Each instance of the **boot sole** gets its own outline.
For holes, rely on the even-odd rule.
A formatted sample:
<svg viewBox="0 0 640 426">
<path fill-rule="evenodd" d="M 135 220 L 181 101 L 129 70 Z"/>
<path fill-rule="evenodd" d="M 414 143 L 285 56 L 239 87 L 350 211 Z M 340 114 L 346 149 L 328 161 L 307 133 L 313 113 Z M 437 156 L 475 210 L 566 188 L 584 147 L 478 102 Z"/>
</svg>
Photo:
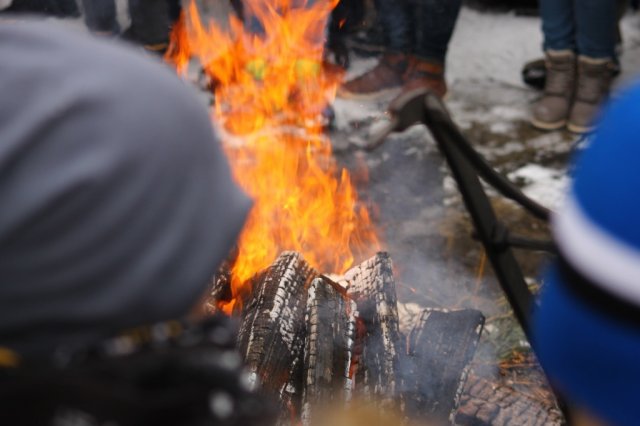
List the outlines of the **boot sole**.
<svg viewBox="0 0 640 426">
<path fill-rule="evenodd" d="M 577 134 L 581 134 L 579 135 L 590 133 L 594 131 L 595 130 L 595 126 L 582 126 L 574 124 L 573 125 L 570 121 L 567 125 L 567 129 L 571 132 Z"/>
<path fill-rule="evenodd" d="M 555 122 L 550 122 L 552 123 L 540 121 L 535 119 L 531 119 L 530 122 L 535 128 L 542 130 L 558 130 L 562 128 L 567 124 L 567 120 L 562 120 Z"/>
<path fill-rule="evenodd" d="M 401 87 L 395 87 L 397 88 L 385 89 L 380 91 L 369 93 L 356 93 L 340 88 L 337 90 L 336 96 L 342 99 L 348 100 L 371 101 L 377 100 L 390 95 L 395 94 L 400 92 Z"/>
</svg>

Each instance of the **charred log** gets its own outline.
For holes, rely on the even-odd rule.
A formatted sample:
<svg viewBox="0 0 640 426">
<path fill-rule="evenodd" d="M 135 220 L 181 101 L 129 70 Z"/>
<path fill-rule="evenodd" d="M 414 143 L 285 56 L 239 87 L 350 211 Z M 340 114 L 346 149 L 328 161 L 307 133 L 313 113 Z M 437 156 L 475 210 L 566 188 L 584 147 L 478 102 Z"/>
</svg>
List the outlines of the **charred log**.
<svg viewBox="0 0 640 426">
<path fill-rule="evenodd" d="M 459 310 L 455 311 L 428 309 L 423 311 L 418 322 L 408 337 L 408 371 L 405 371 L 405 414 L 412 418 L 427 420 L 435 424 L 450 424 L 458 405 L 471 361 L 475 353 L 484 323 L 484 316 L 477 310 Z"/>
<path fill-rule="evenodd" d="M 314 280 L 309 289 L 305 319 L 307 330 L 304 355 L 304 383 L 302 417 L 303 424 L 312 424 L 313 412 L 314 407 L 337 406 L 343 405 L 350 400 L 352 388 L 350 373 L 356 326 L 356 305 L 337 284 L 332 283 L 326 278 L 321 277 Z"/>
<path fill-rule="evenodd" d="M 307 289 L 316 273 L 301 257 L 298 253 L 286 252 L 281 255 L 270 268 L 254 280 L 252 293 L 244 303 L 238 340 L 238 346 L 252 375 L 253 380 L 260 383 L 264 393 L 279 400 L 281 404 L 281 412 L 286 416 L 299 414 L 301 398 L 302 357 L 305 337 L 305 329 L 304 318 Z"/>
<path fill-rule="evenodd" d="M 550 407 L 547 398 L 543 401 L 535 396 L 521 392 L 507 385 L 493 383 L 485 379 L 470 375 L 462 397 L 460 407 L 456 416 L 456 424 L 463 426 L 533 426 L 561 425 L 565 424 L 560 410 L 554 406 Z"/>
<path fill-rule="evenodd" d="M 210 314 L 218 313 L 219 309 L 219 304 L 222 302 L 226 302 L 230 301 L 232 297 L 231 288 L 231 264 L 229 261 L 225 261 L 216 272 L 211 283 L 209 294 L 206 304 L 207 309 Z"/>
<path fill-rule="evenodd" d="M 376 256 L 347 272 L 344 277 L 348 295 L 357 303 L 363 334 L 359 335 L 362 353 L 355 376 L 356 390 L 358 397 L 367 400 L 374 400 L 381 403 L 382 408 L 398 405 L 398 376 L 400 364 L 401 344 L 397 307 L 397 300 L 391 260 L 387 253 L 378 253 Z"/>
</svg>

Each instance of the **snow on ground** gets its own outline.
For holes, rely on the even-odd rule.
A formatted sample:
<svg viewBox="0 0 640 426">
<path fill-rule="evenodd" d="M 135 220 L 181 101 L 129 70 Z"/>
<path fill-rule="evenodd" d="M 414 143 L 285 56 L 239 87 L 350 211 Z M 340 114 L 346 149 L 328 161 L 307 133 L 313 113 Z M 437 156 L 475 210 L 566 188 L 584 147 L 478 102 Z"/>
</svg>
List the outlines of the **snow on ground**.
<svg viewBox="0 0 640 426">
<path fill-rule="evenodd" d="M 476 268 L 481 256 L 476 243 L 467 239 L 471 227 L 455 184 L 427 129 L 423 126 L 416 126 L 399 135 L 391 135 L 383 146 L 371 153 L 358 152 L 389 122 L 385 110 L 394 93 L 376 101 L 358 101 L 339 99 L 335 100 L 336 126 L 332 138 L 339 160 L 349 168 L 365 161 L 369 168 L 369 183 L 361 189 L 365 199 L 376 205 L 376 216 L 384 232 L 385 244 L 400 272 L 400 282 L 408 286 L 399 288 L 399 299 L 427 305 L 480 307 L 485 313 L 496 314 L 500 308 L 488 300 L 495 296 L 496 285 L 488 282 L 479 287 Z M 521 80 L 521 69 L 524 63 L 542 56 L 542 37 L 539 18 L 517 16 L 512 13 L 479 12 L 465 7 L 462 11 L 450 47 L 446 72 L 450 90 L 446 103 L 452 117 L 473 145 L 496 169 L 510 178 L 529 196 L 552 209 L 557 208 L 570 182 L 569 172 L 573 151 L 582 139 L 565 131 L 542 132 L 532 128 L 528 121 L 532 105 L 541 93 L 526 86 Z M 629 13 L 622 22 L 624 40 L 622 62 L 623 74 L 617 83 L 618 87 L 628 84 L 640 73 L 640 14 Z M 534 223 L 512 203 L 499 204 L 498 216 L 522 233 L 548 239 L 544 226 Z M 376 60 L 354 57 L 347 78 L 361 74 L 376 65 Z M 528 276 L 537 277 L 539 262 L 532 260 L 524 269 Z M 471 292 L 476 292 L 474 300 L 464 298 Z"/>
<path fill-rule="evenodd" d="M 542 56 L 542 37 L 539 18 L 518 16 L 512 13 L 479 12 L 465 7 L 461 12 L 450 46 L 447 62 L 447 79 L 450 89 L 447 104 L 454 120 L 466 134 L 479 151 L 502 172 L 511 174 L 524 188 L 524 192 L 551 206 L 556 206 L 568 184 L 567 171 L 568 160 L 578 137 L 564 132 L 543 133 L 532 129 L 528 123 L 531 107 L 541 94 L 525 86 L 521 79 L 522 64 Z M 348 136 L 334 138 L 338 150 L 349 147 L 362 148 L 388 121 L 383 112 L 395 93 L 375 102 L 337 99 L 334 104 L 338 132 Z M 618 89 L 636 80 L 640 70 L 640 15 L 629 13 L 622 22 L 624 40 L 621 60 L 623 72 L 615 84 Z M 376 60 L 355 58 L 346 78 L 352 78 L 375 66 Z M 413 137 L 423 134 L 427 150 L 434 150 L 425 128 L 411 130 Z M 376 166 L 388 160 L 388 156 L 371 163 Z"/>
<path fill-rule="evenodd" d="M 565 170 L 558 170 L 534 164 L 529 164 L 509 174 L 508 177 L 513 181 L 523 181 L 524 185 L 523 192 L 528 196 L 542 204 L 552 209 L 558 208 L 563 199 L 563 195 L 568 187 L 570 180 Z"/>
<path fill-rule="evenodd" d="M 447 76 L 450 82 L 470 80 L 494 80 L 516 86 L 523 87 L 520 77 L 521 66 L 529 60 L 540 56 L 541 52 L 542 37 L 540 29 L 540 19 L 533 17 L 524 17 L 516 16 L 512 13 L 488 13 L 462 8 L 450 46 L 447 63 Z"/>
</svg>

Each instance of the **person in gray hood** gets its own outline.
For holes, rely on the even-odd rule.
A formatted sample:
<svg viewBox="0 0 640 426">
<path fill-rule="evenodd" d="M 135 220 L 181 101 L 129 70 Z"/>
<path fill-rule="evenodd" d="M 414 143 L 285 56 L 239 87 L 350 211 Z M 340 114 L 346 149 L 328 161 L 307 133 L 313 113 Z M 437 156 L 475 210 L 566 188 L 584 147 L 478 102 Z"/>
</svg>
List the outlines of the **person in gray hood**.
<svg viewBox="0 0 640 426">
<path fill-rule="evenodd" d="M 232 248 L 250 207 L 250 200 L 236 187 L 206 109 L 170 69 L 116 43 L 83 36 L 48 23 L 13 21 L 0 23 L 0 175 L 0 345 L 29 358 L 44 355 L 61 346 L 75 347 L 93 343 L 122 329 L 186 316 L 203 296 L 214 271 Z"/>
</svg>

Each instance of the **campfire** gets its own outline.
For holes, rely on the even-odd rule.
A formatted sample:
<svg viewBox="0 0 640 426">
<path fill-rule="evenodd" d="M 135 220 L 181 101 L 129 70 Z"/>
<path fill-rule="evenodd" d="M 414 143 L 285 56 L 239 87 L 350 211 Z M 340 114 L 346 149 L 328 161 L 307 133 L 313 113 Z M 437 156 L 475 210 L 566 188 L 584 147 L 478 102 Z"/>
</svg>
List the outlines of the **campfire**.
<svg viewBox="0 0 640 426">
<path fill-rule="evenodd" d="M 234 262 L 231 287 L 233 298 L 223 309 L 230 313 L 254 275 L 270 265 L 282 250 L 294 250 L 302 254 L 311 265 L 319 270 L 341 273 L 353 265 L 356 258 L 362 259 L 380 250 L 380 243 L 366 206 L 360 202 L 347 170 L 340 170 L 332 156 L 331 145 L 323 130 L 322 112 L 334 95 L 340 75 L 325 72 L 322 65 L 324 24 L 336 2 L 322 1 L 311 7 L 296 8 L 289 6 L 289 0 L 269 1 L 247 1 L 247 8 L 256 18 L 258 33 L 250 33 L 237 18 L 231 17 L 230 32 L 223 31 L 214 24 L 203 25 L 194 1 L 187 10 L 182 24 L 177 27 L 170 59 L 183 71 L 190 57 L 197 57 L 213 83 L 215 94 L 215 114 L 236 181 L 254 200 L 255 204 L 239 242 L 237 256 Z"/>
<path fill-rule="evenodd" d="M 457 407 L 469 364 L 474 354 L 484 321 L 479 311 L 423 309 L 399 317 L 392 263 L 388 253 L 380 253 L 340 276 L 329 277 L 318 273 L 296 252 L 284 252 L 270 267 L 252 279 L 253 290 L 242 302 L 241 318 L 238 346 L 252 375 L 252 381 L 259 383 L 266 394 L 277 399 L 281 406 L 280 424 L 311 424 L 324 407 L 348 407 L 352 401 L 371 403 L 383 412 L 397 412 L 412 420 L 419 419 L 447 423 Z M 215 303 L 228 295 L 230 269 L 222 269 L 213 285 L 212 298 Z"/>
<path fill-rule="evenodd" d="M 456 407 L 469 363 L 476 347 L 484 319 L 478 311 L 421 310 L 401 326 L 391 259 L 382 249 L 381 239 L 372 221 L 369 207 L 360 198 L 348 172 L 336 164 L 321 116 L 334 95 L 342 74 L 328 70 L 323 61 L 324 27 L 337 0 L 316 2 L 313 6 L 294 6 L 292 0 L 254 0 L 245 2 L 250 21 L 246 25 L 232 16 L 229 30 L 223 30 L 213 22 L 204 23 L 194 0 L 189 6 L 172 34 L 172 45 L 167 58 L 182 74 L 195 57 L 210 80 L 215 99 L 213 113 L 236 180 L 255 202 L 234 253 L 215 277 L 211 293 L 210 308 L 240 318 L 238 346 L 252 375 L 252 382 L 281 405 L 280 423 L 312 423 L 323 406 L 344 407 L 355 400 L 368 402 L 384 410 L 396 410 L 408 419 L 425 418 L 446 423 Z"/>
</svg>

